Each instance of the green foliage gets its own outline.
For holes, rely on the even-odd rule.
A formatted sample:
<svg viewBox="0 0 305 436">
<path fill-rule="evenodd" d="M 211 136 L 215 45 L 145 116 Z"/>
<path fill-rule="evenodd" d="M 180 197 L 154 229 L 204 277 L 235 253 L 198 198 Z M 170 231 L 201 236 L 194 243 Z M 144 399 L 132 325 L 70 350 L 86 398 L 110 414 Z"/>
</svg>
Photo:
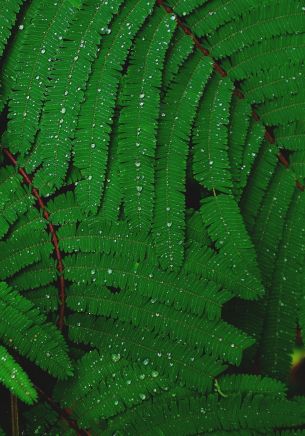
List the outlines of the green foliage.
<svg viewBox="0 0 305 436">
<path fill-rule="evenodd" d="M 1 122 L 0 197 L 0 383 L 24 404 L 20 409 L 20 424 L 25 435 L 71 435 L 75 434 L 108 435 L 270 435 L 303 434 L 305 403 L 302 388 L 295 385 L 291 357 L 296 341 L 296 327 L 305 330 L 304 254 L 304 182 L 305 178 L 303 61 L 304 57 L 304 7 L 300 0 L 172 0 L 164 1 L 143 0 L 2 0 L 0 7 L 0 100 Z M 8 435 L 11 428 L 0 416 L 0 424 Z"/>
<path fill-rule="evenodd" d="M 0 359 L 1 363 L 0 374 L 0 381 L 15 395 L 26 403 L 31 404 L 37 399 L 37 394 L 30 381 L 27 375 L 8 352 L 5 348 L 1 346 L 0 351 Z"/>
</svg>

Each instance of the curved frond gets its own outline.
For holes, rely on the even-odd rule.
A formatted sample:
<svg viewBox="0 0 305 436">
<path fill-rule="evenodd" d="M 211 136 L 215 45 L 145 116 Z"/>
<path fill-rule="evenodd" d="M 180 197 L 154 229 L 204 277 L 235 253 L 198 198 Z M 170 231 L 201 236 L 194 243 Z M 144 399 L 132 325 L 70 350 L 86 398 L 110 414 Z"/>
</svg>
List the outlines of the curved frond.
<svg viewBox="0 0 305 436">
<path fill-rule="evenodd" d="M 196 112 L 199 101 L 212 70 L 211 61 L 203 62 L 201 55 L 194 53 L 189 62 L 184 65 L 177 78 L 177 83 L 169 90 L 164 103 L 161 107 L 161 114 L 158 138 L 156 173 L 156 189 L 155 208 L 153 226 L 153 233 L 157 246 L 157 250 L 162 268 L 172 270 L 180 267 L 183 261 L 184 221 L 185 202 L 183 194 L 185 190 L 186 164 L 188 152 L 188 138 Z"/>
<path fill-rule="evenodd" d="M 84 97 L 84 92 L 93 61 L 98 53 L 98 46 L 102 38 L 102 34 L 123 0 L 116 0 L 111 2 L 95 0 L 84 4 L 75 17 L 66 37 L 62 41 L 60 53 L 50 75 L 51 80 L 47 95 L 47 99 L 40 123 L 41 130 L 37 138 L 40 158 L 40 162 L 43 162 L 43 168 L 34 176 L 34 183 L 43 195 L 52 193 L 56 188 L 60 188 L 66 175 L 72 142 L 75 135 L 75 129 L 81 103 Z"/>
<path fill-rule="evenodd" d="M 195 128 L 193 134 L 193 141 L 194 145 L 193 156 L 193 172 L 196 180 L 209 190 L 215 189 L 221 192 L 230 193 L 233 186 L 228 155 L 228 132 L 227 125 L 229 121 L 229 111 L 233 88 L 233 82 L 226 78 L 221 79 L 215 74 L 209 83 L 206 91 L 203 95 L 197 117 Z"/>
<path fill-rule="evenodd" d="M 30 28 L 26 33 L 20 50 L 17 64 L 14 69 L 16 83 L 9 102 L 9 121 L 6 133 L 3 138 L 5 145 L 14 153 L 18 152 L 23 155 L 28 152 L 35 138 L 45 97 L 49 83 L 51 64 L 56 59 L 61 42 L 67 31 L 70 23 L 74 16 L 75 11 L 68 0 L 62 0 L 55 2 L 45 0 L 41 0 L 39 5 L 31 22 Z"/>
<path fill-rule="evenodd" d="M 104 181 L 112 121 L 119 81 L 123 64 L 126 59 L 133 38 L 151 11 L 154 1 L 133 0 L 128 1 L 112 25 L 111 32 L 106 38 L 92 67 L 93 69 L 85 96 L 85 101 L 82 106 L 74 146 L 74 165 L 81 170 L 83 178 L 78 184 L 76 192 L 77 197 L 83 209 L 89 213 L 95 213 L 99 205 Z M 115 5 L 121 4 L 123 0 L 116 0 Z M 104 32 L 108 33 L 106 26 L 104 22 Z M 99 21 L 99 26 L 103 25 Z"/>
<path fill-rule="evenodd" d="M 159 373 L 167 376 L 173 382 L 177 382 L 184 386 L 204 392 L 212 388 L 213 378 L 221 373 L 227 367 L 218 360 L 208 354 L 201 355 L 199 351 L 191 348 L 186 344 L 176 341 L 164 341 L 164 338 L 151 331 L 147 327 L 141 326 L 135 327 L 128 323 L 123 323 L 117 320 L 107 319 L 102 317 L 94 318 L 84 314 L 77 314 L 69 317 L 68 321 L 70 338 L 74 341 L 93 345 L 99 349 L 108 348 L 116 358 L 123 356 L 134 362 L 146 362 L 150 369 L 155 368 Z"/>
<path fill-rule="evenodd" d="M 55 326 L 50 323 L 45 323 L 45 317 L 34 307 L 30 301 L 21 296 L 15 291 L 11 290 L 3 281 L 0 288 L 0 304 L 2 316 L 0 324 L 0 336 L 2 341 L 9 346 L 13 344 L 21 355 L 23 355 L 53 375 L 61 379 L 65 378 L 71 374 L 71 365 L 67 353 L 67 348 L 62 336 Z"/>
<path fill-rule="evenodd" d="M 4 347 L 0 346 L 0 359 L 1 363 L 0 370 L 0 382 L 6 386 L 10 391 L 13 394 L 23 401 L 28 404 L 33 404 L 37 399 L 37 393 L 33 387 L 31 382 L 27 375 L 20 366 L 13 358 Z"/>
<path fill-rule="evenodd" d="M 238 275 L 241 270 L 247 278 L 248 284 L 251 283 L 254 295 L 262 295 L 263 289 L 260 280 L 260 274 L 257 266 L 256 255 L 254 248 L 246 229 L 238 206 L 232 196 L 221 194 L 220 195 L 208 197 L 202 201 L 200 211 L 208 229 L 208 233 L 215 242 L 217 248 L 227 256 L 228 268 L 232 268 Z M 246 298 L 251 296 L 245 295 Z"/>
<path fill-rule="evenodd" d="M 137 229 L 148 232 L 151 225 L 153 214 L 155 156 L 157 137 L 157 128 L 159 116 L 161 79 L 165 55 L 176 24 L 164 11 L 158 8 L 150 21 L 150 25 L 145 28 L 138 35 L 129 60 L 130 64 L 125 78 L 120 100 L 122 107 L 119 118 L 118 143 L 118 157 L 120 165 L 120 182 L 122 187 L 125 216 L 132 229 Z M 143 66 L 139 69 L 140 60 Z"/>
</svg>

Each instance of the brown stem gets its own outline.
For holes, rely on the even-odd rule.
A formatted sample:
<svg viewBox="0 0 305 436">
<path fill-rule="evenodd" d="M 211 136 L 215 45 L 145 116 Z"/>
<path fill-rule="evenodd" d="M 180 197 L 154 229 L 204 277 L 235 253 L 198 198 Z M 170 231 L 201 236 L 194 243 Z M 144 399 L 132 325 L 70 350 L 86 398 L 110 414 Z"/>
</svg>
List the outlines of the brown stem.
<svg viewBox="0 0 305 436">
<path fill-rule="evenodd" d="M 161 7 L 168 13 L 174 16 L 178 26 L 183 30 L 183 32 L 192 38 L 197 49 L 201 51 L 205 56 L 208 56 L 214 61 L 213 66 L 214 70 L 218 73 L 223 77 L 225 77 L 229 74 L 222 67 L 220 63 L 216 61 L 210 53 L 209 50 L 202 46 L 196 35 L 192 31 L 175 12 L 170 6 L 166 5 L 165 0 L 157 0 L 157 4 Z M 265 129 L 265 139 L 271 144 L 275 144 L 276 140 L 273 134 L 270 133 L 267 127 L 263 125 Z M 289 168 L 289 164 L 281 152 L 279 152 L 278 157 L 279 161 L 287 168 Z M 234 93 L 239 99 L 245 98 L 244 94 L 240 88 L 236 87 Z M 252 115 L 253 119 L 258 122 L 260 121 L 260 117 L 253 108 Z M 298 190 L 304 191 L 304 186 L 298 181 L 296 181 L 296 186 Z"/>
<path fill-rule="evenodd" d="M 55 253 L 57 260 L 57 269 L 59 273 L 59 295 L 60 303 L 58 325 L 59 329 L 63 331 L 64 325 L 65 303 L 65 283 L 63 273 L 64 268 L 63 265 L 61 251 L 60 253 L 58 240 L 56 232 L 53 226 L 49 221 L 49 214 L 43 201 L 39 193 L 38 189 L 32 186 L 32 179 L 26 172 L 23 168 L 19 167 L 16 158 L 12 154 L 7 148 L 2 148 L 3 152 L 14 166 L 18 168 L 18 172 L 23 178 L 26 184 L 31 187 L 32 194 L 36 199 L 39 206 L 43 213 L 44 217 L 48 223 L 48 227 L 52 238 L 52 243 L 54 247 Z"/>
<path fill-rule="evenodd" d="M 19 436 L 20 432 L 19 431 L 19 421 L 18 404 L 18 400 L 16 396 L 11 393 L 10 392 L 10 397 L 11 417 L 11 428 L 12 436 Z"/>
</svg>

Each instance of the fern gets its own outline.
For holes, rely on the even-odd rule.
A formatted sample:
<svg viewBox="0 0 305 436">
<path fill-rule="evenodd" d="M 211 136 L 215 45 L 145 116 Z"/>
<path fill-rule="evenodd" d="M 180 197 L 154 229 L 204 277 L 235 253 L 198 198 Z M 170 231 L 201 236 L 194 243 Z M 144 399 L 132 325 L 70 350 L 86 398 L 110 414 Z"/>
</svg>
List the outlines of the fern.
<svg viewBox="0 0 305 436">
<path fill-rule="evenodd" d="M 108 37 L 108 42 L 103 47 L 94 65 L 94 70 L 88 84 L 86 99 L 81 116 L 82 124 L 79 125 L 79 133 L 76 137 L 75 146 L 75 165 L 80 168 L 85 179 L 80 181 L 76 191 L 80 203 L 86 210 L 95 212 L 99 205 L 105 171 L 105 164 L 107 157 L 107 147 L 109 139 L 110 126 L 116 100 L 114 96 L 117 90 L 120 76 L 119 72 L 127 56 L 133 37 L 139 29 L 146 17 L 151 11 L 153 5 L 152 1 L 145 2 L 140 0 L 134 0 L 123 7 L 122 12 L 113 24 L 112 32 Z M 106 34 L 111 31 L 104 28 Z M 102 138 L 107 131 L 107 136 Z M 128 31 L 124 31 L 126 26 Z"/>
<path fill-rule="evenodd" d="M 126 0 L 2 0 L 0 7 L 0 97 L 1 127 L 0 196 L 0 373 L 2 409 L 0 433 L 17 435 L 19 422 L 20 434 L 57 435 L 198 435 L 298 435 L 304 433 L 304 388 L 299 378 L 303 362 L 296 362 L 294 347 L 301 347 L 305 325 L 304 270 L 304 93 L 301 82 L 304 60 L 304 8 L 301 1 L 267 0 Z M 9 416 L 8 390 L 12 409 Z"/>
</svg>

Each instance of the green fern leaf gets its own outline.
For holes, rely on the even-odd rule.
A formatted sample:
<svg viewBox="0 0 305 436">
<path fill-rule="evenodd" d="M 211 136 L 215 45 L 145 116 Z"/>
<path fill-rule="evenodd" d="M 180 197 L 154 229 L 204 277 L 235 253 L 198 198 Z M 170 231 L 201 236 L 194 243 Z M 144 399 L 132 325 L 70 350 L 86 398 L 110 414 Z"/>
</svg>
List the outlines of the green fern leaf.
<svg viewBox="0 0 305 436">
<path fill-rule="evenodd" d="M 244 11 L 244 4 L 243 6 L 242 15 L 239 19 L 235 19 L 233 28 L 231 22 L 219 28 L 217 32 L 209 36 L 208 41 L 210 45 L 213 56 L 217 59 L 230 56 L 235 52 L 243 50 L 245 47 L 253 45 L 266 39 L 271 39 L 277 36 L 296 34 L 303 31 L 305 22 L 305 17 L 302 8 L 298 7 L 299 1 L 292 1 L 288 3 L 284 0 L 281 0 L 276 3 L 272 2 L 265 2 L 259 7 Z"/>
<path fill-rule="evenodd" d="M 4 347 L 0 346 L 0 359 L 1 363 L 0 370 L 0 382 L 4 384 L 11 392 L 13 394 L 23 401 L 28 404 L 33 404 L 37 399 L 37 393 L 33 387 L 31 382 L 26 374 L 20 366 L 7 351 Z"/>
<path fill-rule="evenodd" d="M 176 341 L 164 341 L 164 338 L 151 331 L 147 328 L 143 326 L 135 327 L 130 324 L 125 323 L 115 320 L 109 320 L 103 317 L 93 318 L 86 315 L 78 315 L 71 315 L 68 320 L 69 330 L 69 337 L 74 341 L 93 345 L 100 349 L 106 348 L 110 349 L 115 358 L 118 356 L 124 356 L 129 360 L 136 362 L 145 362 L 151 369 L 156 368 L 160 374 L 164 374 L 173 382 L 178 382 L 184 386 L 203 392 L 211 389 L 214 377 L 220 374 L 227 367 L 208 354 L 201 355 L 200 351 L 192 349 L 186 344 L 182 344 Z"/>
<path fill-rule="evenodd" d="M 232 185 L 232 180 L 228 156 L 227 143 L 228 137 L 227 126 L 229 119 L 229 107 L 233 90 L 233 83 L 227 79 L 219 79 L 215 74 L 210 82 L 208 87 L 203 96 L 198 114 L 193 136 L 194 147 L 193 172 L 196 180 L 209 190 L 215 189 L 227 193 L 231 192 Z"/>
<path fill-rule="evenodd" d="M 17 292 L 10 289 L 3 281 L 0 288 L 0 300 L 1 312 L 3 316 L 0 325 L 0 335 L 3 342 L 8 345 L 13 344 L 21 355 L 25 356 L 47 371 L 51 374 L 61 379 L 65 378 L 71 374 L 71 365 L 66 350 L 66 345 L 63 338 L 55 326 L 49 323 L 45 323 L 45 317 L 26 299 L 20 296 Z"/>
<path fill-rule="evenodd" d="M 0 31 L 0 55 L 2 55 L 4 48 L 11 31 L 13 25 L 16 19 L 16 16 L 24 0 L 2 0 L 0 8 L 0 15 L 2 23 Z"/>
<path fill-rule="evenodd" d="M 67 170 L 68 160 L 70 156 L 71 140 L 74 136 L 76 124 L 81 102 L 84 96 L 84 90 L 91 68 L 91 63 L 97 55 L 99 43 L 101 39 L 102 28 L 106 27 L 117 10 L 122 0 L 117 0 L 110 3 L 106 1 L 94 1 L 85 3 L 76 16 L 74 21 L 61 45 L 61 55 L 50 75 L 51 81 L 43 114 L 40 122 L 41 130 L 37 140 L 44 166 L 35 176 L 34 183 L 43 195 L 53 192 L 55 188 L 61 187 Z M 89 40 L 87 34 L 92 34 Z M 50 141 L 54 146 L 49 147 Z"/>
<path fill-rule="evenodd" d="M 161 108 L 161 119 L 158 140 L 156 172 L 156 200 L 153 227 L 153 231 L 161 266 L 165 269 L 176 269 L 181 266 L 183 259 L 184 221 L 184 197 L 186 161 L 188 152 L 187 140 L 196 112 L 198 103 L 211 72 L 212 66 L 210 61 L 203 63 L 200 54 L 195 53 L 180 72 L 178 82 L 168 93 L 164 104 Z"/>
<path fill-rule="evenodd" d="M 219 320 L 211 321 L 196 317 L 191 314 L 187 314 L 172 310 L 167 306 L 152 300 L 138 297 L 136 301 L 133 296 L 121 292 L 118 296 L 99 292 L 100 296 L 95 291 L 95 296 L 91 303 L 90 299 L 82 296 L 74 299 L 71 294 L 68 301 L 69 307 L 75 310 L 84 311 L 97 315 L 109 316 L 115 319 L 119 319 L 125 322 L 131 322 L 134 326 L 143 325 L 164 337 L 168 336 L 174 340 L 180 340 L 189 344 L 192 348 L 201 350 L 211 354 L 217 358 L 225 360 L 235 364 L 239 364 L 241 357 L 241 350 L 246 348 L 253 344 L 252 339 L 236 329 L 225 323 Z M 215 339 L 212 345 L 211 338 L 212 333 Z"/>
<path fill-rule="evenodd" d="M 175 22 L 159 8 L 150 21 L 150 26 L 145 28 L 137 38 L 130 59 L 131 65 L 125 78 L 120 102 L 123 107 L 120 113 L 119 122 L 119 131 L 118 156 L 120 164 L 120 181 L 122 186 L 125 216 L 132 229 L 137 229 L 148 232 L 151 226 L 153 214 L 154 180 L 154 166 L 157 137 L 157 124 L 159 116 L 160 98 L 160 91 L 164 58 L 170 40 L 175 27 Z M 139 71 L 138 64 L 143 61 L 143 68 Z M 143 48 L 143 40 L 147 42 Z"/>
<path fill-rule="evenodd" d="M 285 222 L 282 240 L 278 252 L 276 266 L 272 281 L 270 287 L 268 298 L 267 316 L 264 324 L 263 335 L 261 344 L 260 359 L 261 366 L 265 374 L 279 378 L 285 381 L 288 380 L 291 363 L 290 358 L 295 342 L 295 323 L 292 322 L 298 309 L 299 302 L 303 294 L 303 277 L 302 279 L 303 266 L 305 258 L 303 238 L 304 228 L 304 195 L 300 192 L 295 192 Z"/>
<path fill-rule="evenodd" d="M 248 235 L 241 215 L 237 204 L 232 196 L 222 194 L 217 196 L 212 196 L 202 200 L 200 211 L 204 221 L 208 227 L 208 231 L 212 239 L 216 241 L 216 247 L 220 249 L 227 258 L 228 267 L 238 274 L 241 270 L 243 273 L 243 277 L 246 277 L 248 283 L 251 286 L 253 295 L 241 295 L 246 298 L 252 298 L 256 295 L 261 295 L 263 290 L 260 281 L 255 252 L 253 245 Z"/>
<path fill-rule="evenodd" d="M 134 36 L 153 7 L 153 1 L 134 0 L 129 2 L 112 25 L 111 35 L 107 36 L 96 61 L 93 65 L 93 71 L 88 84 L 85 102 L 82 106 L 74 148 L 75 152 L 74 163 L 82 172 L 83 180 L 79 182 L 76 192 L 77 198 L 85 211 L 95 213 L 100 203 L 107 159 L 107 147 L 109 143 L 111 126 L 121 68 L 126 58 Z M 116 0 L 119 5 L 123 0 Z M 129 32 L 125 31 L 126 26 Z"/>
<path fill-rule="evenodd" d="M 70 2 L 62 0 L 58 3 L 51 2 L 47 0 L 42 0 L 34 16 L 29 30 L 24 37 L 23 44 L 14 73 L 16 78 L 17 85 L 12 94 L 9 103 L 9 121 L 7 131 L 3 138 L 4 142 L 13 153 L 20 152 L 23 156 L 30 148 L 34 141 L 49 80 L 50 70 L 50 62 L 56 58 L 61 41 L 68 29 L 70 23 L 74 16 L 75 11 L 71 6 Z M 58 35 L 59 28 L 62 35 L 59 39 Z M 37 162 L 35 166 L 31 164 L 31 169 L 37 167 Z M 32 50 L 27 50 L 30 45 Z"/>
</svg>

